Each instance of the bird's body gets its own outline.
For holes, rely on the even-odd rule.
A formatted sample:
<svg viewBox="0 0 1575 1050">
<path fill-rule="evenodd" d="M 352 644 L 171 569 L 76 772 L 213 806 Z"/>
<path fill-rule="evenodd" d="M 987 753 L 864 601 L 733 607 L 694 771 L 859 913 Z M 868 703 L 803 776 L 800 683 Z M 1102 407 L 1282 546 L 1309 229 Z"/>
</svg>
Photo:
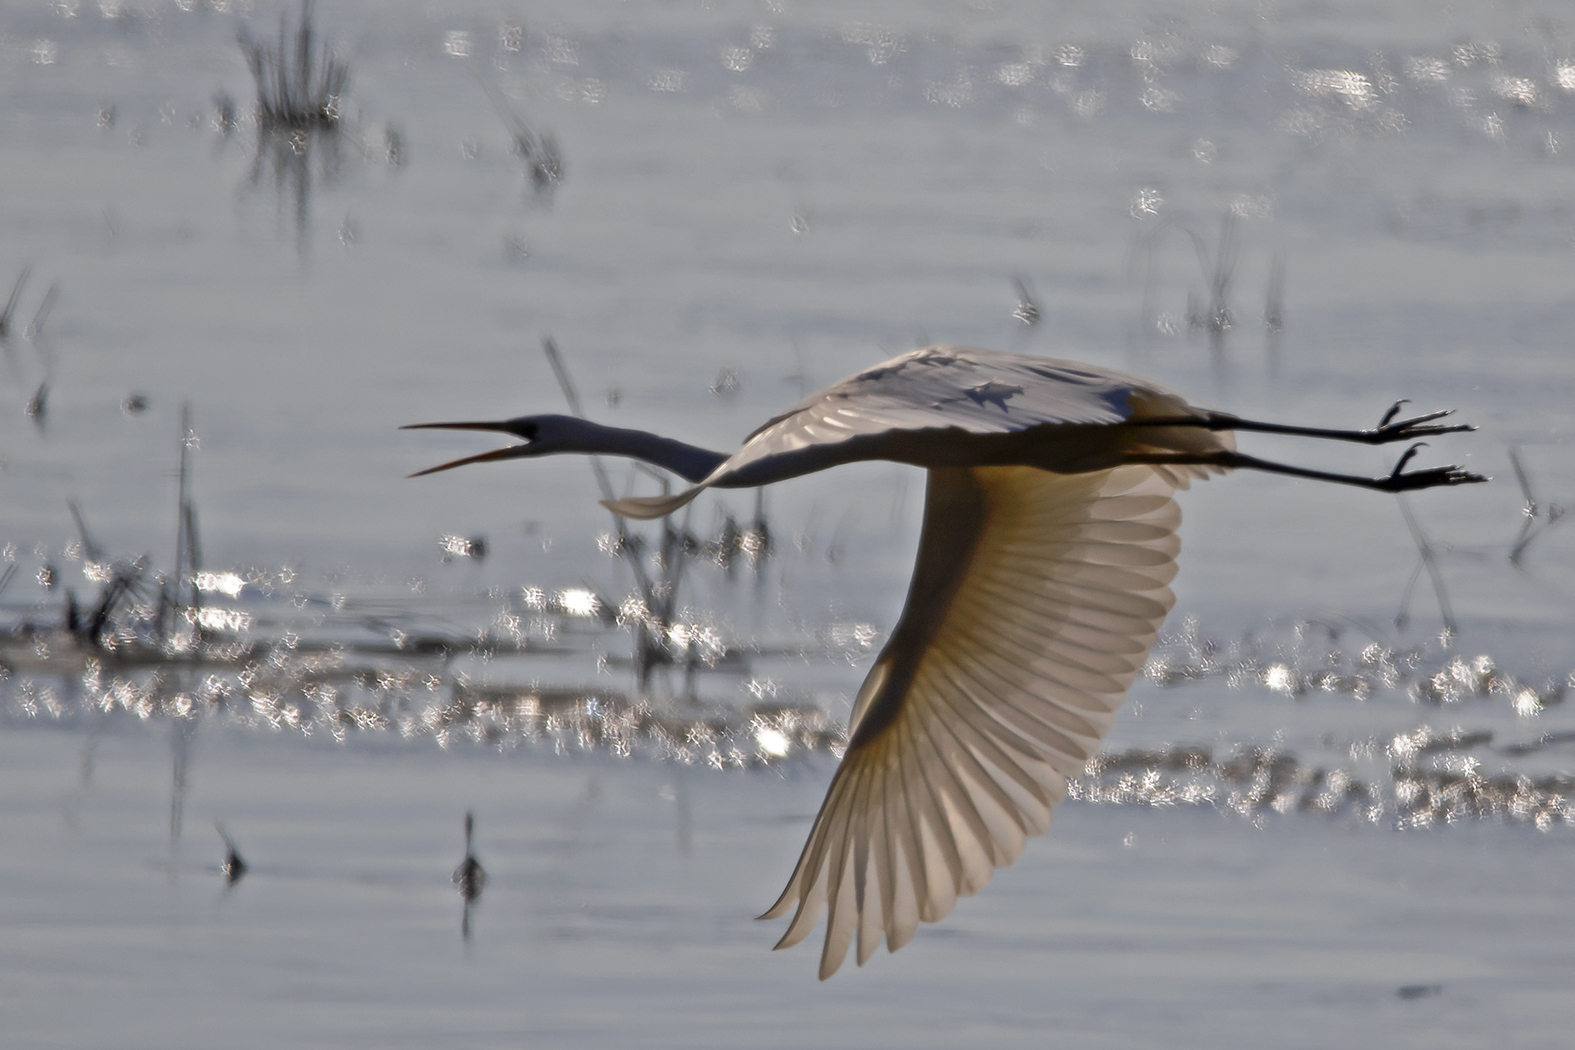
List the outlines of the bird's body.
<svg viewBox="0 0 1575 1050">
<path fill-rule="evenodd" d="M 1087 473 L 1128 462 L 1132 454 L 1197 454 L 1235 449 L 1230 435 L 1187 426 L 1122 427 L 1123 423 L 1197 416 L 1182 397 L 1121 373 L 1068 362 L 959 347 L 933 347 L 909 353 L 859 373 L 808 398 L 759 427 L 734 454 L 722 461 L 692 489 L 668 500 L 622 500 L 614 511 L 635 518 L 661 516 L 685 504 L 705 487 L 754 487 L 858 460 L 888 460 L 931 469 L 994 466 L 1026 466 L 1063 474 Z M 1194 464 L 1160 470 L 1177 481 L 1207 472 Z"/>
<path fill-rule="evenodd" d="M 764 424 L 731 456 L 638 432 L 599 427 L 571 417 L 534 416 L 497 423 L 435 424 L 430 426 L 508 431 L 528 442 L 440 466 L 566 451 L 624 454 L 666 467 L 698 484 L 678 495 L 607 502 L 623 517 L 659 518 L 708 489 L 761 485 L 857 460 L 891 460 L 927 468 L 928 486 L 918 558 L 903 613 L 855 699 L 847 748 L 786 890 L 764 917 L 794 916 L 778 947 L 799 943 L 829 909 L 820 976 L 833 974 L 855 941 L 861 965 L 883 938 L 892 951 L 911 939 L 920 921 L 935 922 L 1020 854 L 1025 838 L 1047 829 L 1053 807 L 1098 748 L 1171 607 L 1180 514 L 1172 492 L 1207 474 L 1244 466 L 1395 491 L 1483 479 L 1451 467 L 1365 479 L 1283 466 L 1236 453 L 1232 430 L 1261 430 L 1378 443 L 1470 428 L 1427 425 L 1441 413 L 1358 431 L 1329 431 L 1256 423 L 1198 408 L 1157 385 L 1093 366 L 968 348 L 934 347 L 905 354 L 833 385 Z"/>
</svg>

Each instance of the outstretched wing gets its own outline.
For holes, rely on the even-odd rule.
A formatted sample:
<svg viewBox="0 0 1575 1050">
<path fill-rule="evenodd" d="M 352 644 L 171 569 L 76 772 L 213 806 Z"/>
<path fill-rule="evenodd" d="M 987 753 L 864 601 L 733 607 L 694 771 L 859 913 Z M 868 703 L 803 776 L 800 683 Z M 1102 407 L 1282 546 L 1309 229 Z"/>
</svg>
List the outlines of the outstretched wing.
<svg viewBox="0 0 1575 1050">
<path fill-rule="evenodd" d="M 779 414 L 750 434 L 748 441 L 769 434 L 791 442 L 791 434 L 817 431 L 820 423 L 841 418 L 849 421 L 855 433 L 953 424 L 978 433 L 1004 432 L 1046 422 L 1110 423 L 1126 418 L 1126 393 L 1141 383 L 1125 375 L 1073 362 L 966 347 L 936 346 L 905 353 L 834 384 Z M 813 440 L 837 439 L 848 435 L 835 430 L 818 434 Z M 855 416 L 841 410 L 849 404 L 857 405 Z"/>
<path fill-rule="evenodd" d="M 1053 805 L 1065 797 L 1067 777 L 1078 776 L 1106 734 L 1169 609 L 1180 513 L 1170 494 L 1180 480 L 1145 465 L 1060 476 L 1024 466 L 932 469 L 920 553 L 904 613 L 856 698 L 849 743 L 791 880 L 765 919 L 798 909 L 778 948 L 800 942 L 830 907 L 819 975 L 823 980 L 838 969 L 856 934 L 861 966 L 882 939 L 893 952 L 912 937 L 919 921 L 935 922 L 1020 855 L 1025 838 L 1047 830 Z"/>
<path fill-rule="evenodd" d="M 959 437 L 1009 434 L 1044 426 L 1119 424 L 1138 415 L 1185 416 L 1195 411 L 1178 395 L 1122 373 L 1067 361 L 942 345 L 909 352 L 834 384 L 768 421 L 748 437 L 741 448 L 692 489 L 666 497 L 634 497 L 606 504 L 615 512 L 631 518 L 657 518 L 681 508 L 707 486 L 740 487 L 771 483 L 854 460 L 889 459 L 926 466 L 958 461 Z M 1229 439 L 1202 430 L 1184 429 L 1177 450 L 1199 442 L 1212 448 Z M 1159 431 L 1147 431 L 1149 440 L 1161 440 Z M 1184 468 L 1189 475 L 1201 476 L 1205 471 Z"/>
<path fill-rule="evenodd" d="M 832 385 L 782 413 L 758 428 L 717 472 L 739 473 L 760 460 L 811 447 L 837 444 L 856 438 L 882 436 L 896 432 L 953 428 L 975 434 L 1009 433 L 1047 424 L 1115 424 L 1130 417 L 1130 396 L 1137 390 L 1159 393 L 1150 385 L 1120 373 L 1066 361 L 953 346 L 937 346 L 909 352 Z"/>
</svg>

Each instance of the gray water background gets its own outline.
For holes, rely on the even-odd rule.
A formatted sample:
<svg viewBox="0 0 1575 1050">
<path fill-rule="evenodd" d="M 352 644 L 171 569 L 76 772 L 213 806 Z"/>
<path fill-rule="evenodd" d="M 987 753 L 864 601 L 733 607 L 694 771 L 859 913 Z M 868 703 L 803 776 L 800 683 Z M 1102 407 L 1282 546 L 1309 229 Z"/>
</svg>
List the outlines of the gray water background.
<svg viewBox="0 0 1575 1050">
<path fill-rule="evenodd" d="M 253 98 L 235 32 L 273 33 L 281 8 L 62 3 L 0 11 L 1 284 L 31 264 L 0 380 L 0 546 L 18 569 L 0 602 L 11 621 L 59 618 L 63 596 L 34 582 L 43 566 L 90 594 L 68 498 L 114 556 L 172 563 L 180 406 L 192 410 L 191 481 L 206 566 L 241 573 L 249 637 L 307 635 L 367 648 L 418 632 L 462 639 L 508 627 L 568 652 L 389 665 L 491 688 L 587 687 L 632 694 L 627 632 L 530 612 L 522 588 L 629 593 L 626 567 L 597 550 L 610 525 L 584 462 L 554 460 L 401 478 L 489 439 L 396 431 L 403 423 L 564 409 L 539 341 L 553 336 L 593 417 L 724 449 L 804 392 L 920 343 L 957 341 L 1131 369 L 1242 415 L 1327 425 L 1368 426 L 1396 398 L 1458 410 L 1482 432 L 1436 440 L 1422 457 L 1496 475 L 1495 485 L 1414 496 L 1461 630 L 1447 640 L 1426 577 L 1394 625 L 1418 551 L 1393 498 L 1269 477 L 1232 476 L 1185 493 L 1182 568 L 1168 642 L 1109 743 L 1112 754 L 1206 744 L 1218 759 L 1264 751 L 1385 785 L 1381 806 L 1308 813 L 1224 784 L 1187 799 L 1096 776 L 1017 865 L 902 952 L 816 986 L 809 952 L 767 953 L 773 932 L 750 922 L 786 877 L 832 765 L 826 754 L 728 771 L 513 737 L 489 742 L 395 726 L 339 735 L 241 703 L 204 721 L 93 706 L 97 679 L 19 667 L 1 686 L 4 1014 L 17 1045 L 959 1045 L 1350 1045 L 1560 1045 L 1570 1023 L 1569 827 L 1561 804 L 1407 824 L 1399 766 L 1436 778 L 1569 776 L 1571 727 L 1557 690 L 1574 669 L 1575 533 L 1555 523 L 1511 566 L 1526 507 L 1507 455 L 1518 448 L 1546 517 L 1575 493 L 1570 446 L 1575 28 L 1555 5 L 1005 5 L 323 5 L 317 23 L 354 67 L 338 152 L 315 146 L 300 195 L 247 124 L 219 129 L 214 94 Z M 754 655 L 697 682 L 708 711 L 768 698 L 819 707 L 836 720 L 899 608 L 916 539 L 921 476 L 877 463 L 779 485 L 765 496 L 778 551 L 760 570 L 696 565 L 686 578 L 685 620 Z M 566 173 L 550 199 L 531 190 L 478 74 L 562 148 Z M 1189 296 L 1205 301 L 1227 214 L 1237 247 L 1223 347 L 1188 327 Z M 492 879 L 463 942 L 450 873 L 469 808 Z M 1380 473 L 1396 452 L 1257 439 L 1251 449 L 1300 463 Z M 1362 699 L 1312 674 L 1354 669 L 1370 644 L 1415 664 Z M 235 836 L 254 870 L 226 894 L 214 818 Z M 754 516 L 750 494 L 699 504 L 695 532 Z M 1265 328 L 1275 258 L 1283 259 L 1283 334 Z M 441 537 L 481 535 L 488 557 L 443 559 Z M 60 296 L 34 337 L 20 331 L 58 279 Z M 1022 325 L 1014 277 L 1029 286 L 1042 320 Z M 683 709 L 677 676 L 657 677 L 656 700 Z M 1461 669 L 1487 656 L 1503 689 Z M 43 425 L 23 408 L 47 384 Z M 1274 665 L 1311 689 L 1274 688 Z"/>
</svg>

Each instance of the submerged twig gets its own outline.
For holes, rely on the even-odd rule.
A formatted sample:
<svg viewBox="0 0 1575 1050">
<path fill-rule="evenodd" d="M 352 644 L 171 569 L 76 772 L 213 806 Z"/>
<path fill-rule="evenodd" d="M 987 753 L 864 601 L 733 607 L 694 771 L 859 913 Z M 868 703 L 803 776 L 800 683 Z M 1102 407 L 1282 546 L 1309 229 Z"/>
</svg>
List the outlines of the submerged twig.
<svg viewBox="0 0 1575 1050">
<path fill-rule="evenodd" d="M 82 649 L 102 652 L 114 645 L 113 636 L 134 617 L 143 597 L 143 583 L 147 569 L 146 559 L 111 562 L 107 554 L 93 539 L 76 502 L 68 498 L 67 505 L 77 527 L 87 575 L 100 583 L 99 595 L 90 610 L 79 608 L 73 591 L 67 590 L 65 624 L 67 631 Z"/>
<path fill-rule="evenodd" d="M 1018 302 L 1012 313 L 1013 318 L 1026 327 L 1035 326 L 1041 318 L 1041 310 L 1030 290 L 1024 278 L 1020 276 L 1013 276 L 1013 282 L 1018 293 Z"/>
<path fill-rule="evenodd" d="M 579 418 L 586 418 L 576 390 L 563 363 L 555 342 L 549 335 L 542 339 L 542 348 L 556 379 L 572 413 Z M 598 456 L 590 455 L 590 462 L 604 500 L 611 501 L 616 499 L 610 482 Z"/>
<path fill-rule="evenodd" d="M 200 569 L 200 549 L 196 533 L 196 511 L 189 494 L 189 471 L 188 453 L 198 445 L 191 421 L 191 409 L 188 402 L 182 406 L 180 429 L 178 441 L 176 531 L 173 569 L 161 596 L 162 614 L 160 618 L 161 632 L 167 645 L 174 640 L 179 630 L 182 619 L 189 619 L 200 637 L 199 620 L 195 613 L 201 603 L 196 577 Z"/>
<path fill-rule="evenodd" d="M 663 518 L 663 537 L 659 560 L 664 576 L 659 582 L 652 579 L 644 563 L 644 541 L 628 531 L 626 519 L 613 513 L 617 529 L 614 551 L 629 564 L 641 597 L 644 615 L 635 617 L 635 664 L 640 687 L 644 689 L 656 664 L 672 662 L 666 646 L 676 606 L 685 551 L 682 533 L 671 527 L 670 518 Z M 585 418 L 581 402 L 555 343 L 550 336 L 542 339 L 543 349 L 566 401 L 575 416 Z M 604 500 L 610 503 L 616 499 L 611 483 L 599 457 L 592 455 L 590 461 Z M 666 476 L 644 467 L 663 484 L 664 493 L 669 489 Z"/>
<path fill-rule="evenodd" d="M 471 913 L 473 905 L 478 902 L 487 879 L 486 873 L 473 851 L 473 835 L 474 821 L 472 812 L 467 812 L 465 818 L 465 857 L 453 873 L 452 880 L 464 902 L 462 922 L 462 939 L 469 941 L 471 933 Z"/>
<path fill-rule="evenodd" d="M 1229 290 L 1239 256 L 1239 241 L 1236 230 L 1234 213 L 1228 209 L 1222 214 L 1219 238 L 1212 262 L 1202 240 L 1197 234 L 1188 232 L 1197 253 L 1199 265 L 1208 284 L 1210 300 L 1206 313 L 1194 301 L 1189 307 L 1188 323 L 1191 328 L 1207 330 L 1217 366 L 1223 363 L 1225 333 L 1234 326 L 1234 318 L 1229 306 Z"/>
<path fill-rule="evenodd" d="M 1278 374 L 1280 363 L 1280 352 L 1285 324 L 1284 291 L 1286 268 L 1284 257 L 1276 252 L 1271 260 L 1270 276 L 1265 298 L 1264 321 L 1266 337 L 1266 353 L 1270 374 Z"/>
<path fill-rule="evenodd" d="M 1267 331 L 1273 335 L 1279 335 L 1285 327 L 1284 292 L 1286 266 L 1283 256 L 1276 253 L 1271 260 L 1270 277 L 1265 298 L 1264 323 Z"/>
<path fill-rule="evenodd" d="M 0 315 L 0 340 L 9 336 L 12 323 L 22 290 L 31 274 L 31 265 L 25 265 L 19 273 L 3 311 Z"/>
<path fill-rule="evenodd" d="M 59 296 L 60 281 L 52 282 L 25 333 L 28 337 L 36 339 L 42 335 L 45 322 L 48 318 Z"/>
<path fill-rule="evenodd" d="M 1507 452 L 1525 500 L 1523 509 L 1524 521 L 1520 532 L 1512 546 L 1509 556 L 1510 564 L 1523 571 L 1522 560 L 1532 542 L 1564 517 L 1568 508 L 1551 503 L 1544 509 L 1534 493 L 1529 476 L 1515 447 L 1511 446 Z"/>
<path fill-rule="evenodd" d="M 472 902 L 479 899 L 486 882 L 486 874 L 475 855 L 473 845 L 474 821 L 473 813 L 467 811 L 464 822 L 465 836 L 465 855 L 463 860 L 453 873 L 452 880 L 466 902 Z"/>
<path fill-rule="evenodd" d="M 213 825 L 225 844 L 226 854 L 220 869 L 225 878 L 226 887 L 231 887 L 238 883 L 248 870 L 248 866 L 242 858 L 234 841 L 217 819 Z"/>
<path fill-rule="evenodd" d="M 510 131 L 513 150 L 526 166 L 526 172 L 534 191 L 539 195 L 547 195 L 562 180 L 564 165 L 556 141 L 550 134 L 534 130 L 518 114 L 500 88 L 476 66 L 471 66 L 472 72 L 487 95 L 496 113 Z"/>
<path fill-rule="evenodd" d="M 74 499 L 67 499 L 67 506 L 77 527 L 83 553 L 87 560 L 94 563 L 99 563 L 105 561 L 102 549 L 94 542 L 89 533 L 77 504 Z"/>
<path fill-rule="evenodd" d="M 1420 559 L 1403 592 L 1399 610 L 1395 618 L 1396 627 L 1403 630 L 1409 619 L 1409 604 L 1416 584 L 1425 568 L 1429 576 L 1439 607 L 1446 636 L 1452 640 L 1458 633 L 1458 629 L 1437 561 L 1436 549 L 1427 538 L 1405 498 L 1397 493 L 1397 500 L 1409 530 L 1417 546 Z"/>
<path fill-rule="evenodd" d="M 29 399 L 24 409 L 26 416 L 34 421 L 35 425 L 42 431 L 47 417 L 47 402 L 49 387 L 47 379 L 40 383 L 33 394 Z"/>
</svg>

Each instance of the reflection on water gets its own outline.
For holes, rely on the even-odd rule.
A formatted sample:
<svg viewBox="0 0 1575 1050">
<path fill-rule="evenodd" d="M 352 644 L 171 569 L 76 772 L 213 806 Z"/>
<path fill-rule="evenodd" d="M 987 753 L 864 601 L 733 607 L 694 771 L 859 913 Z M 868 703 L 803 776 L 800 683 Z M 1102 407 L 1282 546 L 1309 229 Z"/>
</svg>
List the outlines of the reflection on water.
<svg viewBox="0 0 1575 1050">
<path fill-rule="evenodd" d="M 819 755 L 841 756 L 846 729 L 817 704 L 778 700 L 774 683 L 756 679 L 741 703 L 660 700 L 597 686 L 547 688 L 531 683 L 543 659 L 618 664 L 614 651 L 640 645 L 651 625 L 628 612 L 640 603 L 631 595 L 614 615 L 598 616 L 592 593 L 524 588 L 516 601 L 483 596 L 445 609 L 446 632 L 430 624 L 433 596 L 317 599 L 256 574 L 208 573 L 210 588 L 195 634 L 174 647 L 149 644 L 145 606 L 101 602 L 107 621 L 91 631 L 41 623 L 45 609 L 0 625 L 0 717 L 84 725 L 105 717 L 170 723 L 174 751 L 170 836 L 179 838 L 183 789 L 193 735 L 203 722 L 249 732 L 407 739 L 643 759 L 718 769 L 766 768 Z M 1145 673 L 1155 692 L 1141 709 L 1184 707 L 1190 690 L 1218 701 L 1295 704 L 1269 742 L 1244 729 L 1216 729 L 1206 744 L 1181 727 L 1171 738 L 1140 747 L 1111 746 L 1070 787 L 1071 798 L 1104 805 L 1204 805 L 1254 818 L 1300 812 L 1340 815 L 1397 827 L 1426 827 L 1471 816 L 1529 823 L 1542 830 L 1575 822 L 1575 780 L 1563 769 L 1575 734 L 1559 720 L 1575 674 L 1534 684 L 1506 672 L 1487 654 L 1467 658 L 1442 641 L 1401 649 L 1377 641 L 1342 649 L 1338 630 L 1314 621 L 1222 642 L 1190 621 L 1157 648 Z M 875 634 L 817 630 L 775 653 L 713 625 L 679 641 L 681 622 L 668 631 L 691 655 L 687 672 L 730 675 L 773 657 L 844 659 L 849 646 L 869 652 Z M 453 623 L 485 624 L 467 638 Z"/>
<path fill-rule="evenodd" d="M 1098 804 L 1155 806 L 1205 805 L 1251 818 L 1295 812 L 1344 816 L 1403 829 L 1453 823 L 1465 817 L 1493 817 L 1510 822 L 1526 822 L 1545 832 L 1560 824 L 1575 825 L 1575 777 L 1563 773 L 1531 777 L 1511 773 L 1483 774 L 1483 760 L 1471 753 L 1480 749 L 1485 755 L 1523 753 L 1525 745 L 1491 750 L 1492 732 L 1439 732 L 1425 724 L 1416 731 L 1367 748 L 1388 761 L 1373 780 L 1364 780 L 1347 768 L 1304 762 L 1293 754 L 1255 746 L 1240 747 L 1220 760 L 1207 748 L 1181 744 L 1161 751 L 1141 750 L 1102 754 L 1091 762 L 1084 776 L 1068 785 L 1070 798 Z M 1423 761 L 1433 755 L 1431 767 Z"/>
<path fill-rule="evenodd" d="M 254 158 L 248 179 L 250 187 L 257 188 L 267 183 L 275 187 L 282 207 L 288 202 L 299 244 L 304 246 L 310 223 L 310 203 L 314 184 L 331 185 L 342 173 L 344 164 L 343 143 L 337 131 L 309 129 L 276 130 L 259 125 Z"/>
<path fill-rule="evenodd" d="M 352 70 L 327 41 L 318 42 L 310 0 L 303 0 L 300 17 L 292 33 L 287 15 L 281 15 L 277 43 L 256 39 L 243 26 L 237 38 L 257 90 L 253 115 L 257 129 L 256 149 L 248 182 L 255 188 L 268 176 L 282 200 L 291 200 L 298 242 L 304 247 L 310 216 L 309 205 L 313 183 L 333 184 L 343 169 L 342 113 Z M 218 128 L 227 136 L 235 124 L 233 104 L 227 95 L 215 99 Z M 391 138 L 388 155 L 390 166 L 398 167 L 399 149 Z"/>
<path fill-rule="evenodd" d="M 462 938 L 468 941 L 471 934 L 471 914 L 473 906 L 479 901 L 487 879 L 486 873 L 475 855 L 473 846 L 474 816 L 467 811 L 464 822 L 465 856 L 452 875 L 452 880 L 464 902 L 462 922 Z"/>
</svg>

